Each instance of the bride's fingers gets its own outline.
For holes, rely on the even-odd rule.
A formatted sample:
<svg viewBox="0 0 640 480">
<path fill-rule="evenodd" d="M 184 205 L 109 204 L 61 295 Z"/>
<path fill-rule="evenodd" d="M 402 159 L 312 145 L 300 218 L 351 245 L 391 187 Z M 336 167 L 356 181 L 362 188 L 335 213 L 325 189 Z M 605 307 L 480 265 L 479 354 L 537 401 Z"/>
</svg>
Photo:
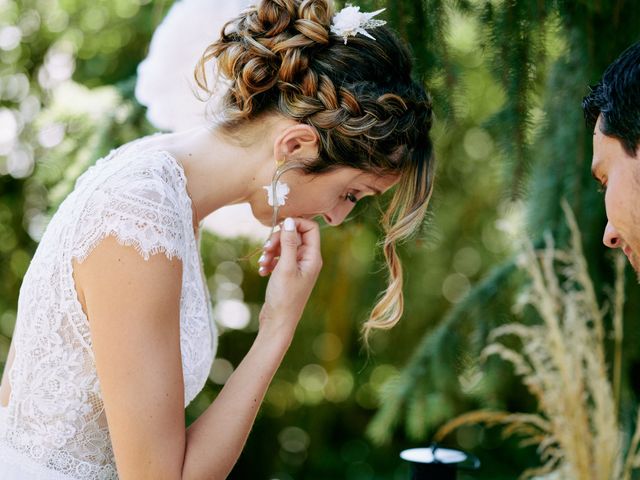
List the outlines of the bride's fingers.
<svg viewBox="0 0 640 480">
<path fill-rule="evenodd" d="M 298 219 L 299 223 L 297 230 L 297 236 L 298 244 L 296 258 L 299 267 L 303 267 L 316 262 L 319 255 L 319 237 L 318 226 L 316 222 L 302 219 Z M 259 273 L 262 276 L 266 276 L 272 273 L 276 267 L 280 258 L 280 245 L 279 240 L 280 236 L 278 234 L 278 242 L 275 247 L 271 243 L 266 249 L 259 262 L 260 266 Z"/>
<path fill-rule="evenodd" d="M 280 251 L 279 250 L 280 246 L 280 231 L 276 230 L 267 241 L 262 249 L 266 252 L 272 252 L 276 250 Z"/>
<path fill-rule="evenodd" d="M 280 236 L 281 232 L 282 224 L 279 225 L 279 230 L 274 231 L 270 238 L 266 241 L 263 247 L 263 251 L 267 253 L 278 252 L 280 251 Z M 298 240 L 299 245 L 302 241 L 302 237 L 300 232 L 297 232 Z"/>
<path fill-rule="evenodd" d="M 260 262 L 259 267 L 258 273 L 262 276 L 266 276 L 270 274 L 273 270 L 277 264 L 279 256 L 271 256 L 266 260 Z"/>
<path fill-rule="evenodd" d="M 261 255 L 258 261 L 258 273 L 262 276 L 268 275 L 274 269 L 281 251 L 280 238 L 280 230 L 274 232 L 269 240 L 265 244 Z M 298 235 L 298 242 L 299 244 L 303 241 L 299 232 Z"/>
<path fill-rule="evenodd" d="M 276 267 L 280 258 L 281 257 L 274 257 L 269 264 L 265 266 L 266 274 L 265 272 L 266 275 L 271 274 Z"/>
<path fill-rule="evenodd" d="M 320 250 L 320 241 L 319 226 L 316 221 L 305 219 L 299 219 L 298 224 L 299 244 L 302 247 L 298 249 L 298 260 L 300 268 L 315 268 L 320 269 L 322 262 Z"/>
<path fill-rule="evenodd" d="M 261 256 L 258 260 L 258 271 L 259 275 L 263 276 L 267 275 L 270 271 L 269 267 L 273 259 L 279 254 L 280 250 L 280 231 L 274 231 L 270 238 L 265 243 L 263 247 Z"/>
</svg>

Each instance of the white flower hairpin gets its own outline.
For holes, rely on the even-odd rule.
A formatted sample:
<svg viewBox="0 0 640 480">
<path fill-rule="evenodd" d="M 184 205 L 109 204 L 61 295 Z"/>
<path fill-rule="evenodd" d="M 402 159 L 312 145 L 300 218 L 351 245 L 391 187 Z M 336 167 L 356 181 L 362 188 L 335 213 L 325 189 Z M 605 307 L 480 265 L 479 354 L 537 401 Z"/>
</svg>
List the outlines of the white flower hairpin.
<svg viewBox="0 0 640 480">
<path fill-rule="evenodd" d="M 374 19 L 372 18 L 384 11 L 385 8 L 372 12 L 360 12 L 360 7 L 348 4 L 342 10 L 334 15 L 330 31 L 339 36 L 343 37 L 345 46 L 349 36 L 354 36 L 359 33 L 375 40 L 375 38 L 366 31 L 365 28 L 372 28 L 384 25 L 387 21 Z"/>
</svg>

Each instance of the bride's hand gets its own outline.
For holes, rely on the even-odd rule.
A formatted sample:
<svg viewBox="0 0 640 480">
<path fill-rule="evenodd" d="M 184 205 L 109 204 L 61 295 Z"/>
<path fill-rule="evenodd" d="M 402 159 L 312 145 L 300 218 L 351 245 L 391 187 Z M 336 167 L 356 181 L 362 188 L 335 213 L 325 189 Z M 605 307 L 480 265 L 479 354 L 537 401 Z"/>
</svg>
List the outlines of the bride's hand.
<svg viewBox="0 0 640 480">
<path fill-rule="evenodd" d="M 319 228 L 318 224 L 311 220 L 297 218 L 285 220 L 280 231 L 276 232 L 270 240 L 270 244 L 265 247 L 265 252 L 260 261 L 260 275 L 267 275 L 271 272 L 265 295 L 265 302 L 260 314 L 260 330 L 282 331 L 292 334 L 296 327 L 312 290 L 315 284 L 322 265 Z"/>
</svg>

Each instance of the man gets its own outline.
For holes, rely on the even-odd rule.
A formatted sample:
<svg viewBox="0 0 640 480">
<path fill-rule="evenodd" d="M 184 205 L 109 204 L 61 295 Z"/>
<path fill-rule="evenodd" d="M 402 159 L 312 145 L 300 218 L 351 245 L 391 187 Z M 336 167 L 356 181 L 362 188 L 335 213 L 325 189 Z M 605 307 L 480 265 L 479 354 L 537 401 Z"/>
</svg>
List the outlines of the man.
<svg viewBox="0 0 640 480">
<path fill-rule="evenodd" d="M 597 181 L 601 184 L 605 193 L 605 205 L 608 221 L 604 233 L 603 242 L 608 247 L 622 249 L 636 272 L 640 273 L 640 41 L 627 49 L 607 68 L 601 80 L 583 100 L 583 110 L 588 124 L 593 130 L 593 151 L 592 172 Z"/>
</svg>

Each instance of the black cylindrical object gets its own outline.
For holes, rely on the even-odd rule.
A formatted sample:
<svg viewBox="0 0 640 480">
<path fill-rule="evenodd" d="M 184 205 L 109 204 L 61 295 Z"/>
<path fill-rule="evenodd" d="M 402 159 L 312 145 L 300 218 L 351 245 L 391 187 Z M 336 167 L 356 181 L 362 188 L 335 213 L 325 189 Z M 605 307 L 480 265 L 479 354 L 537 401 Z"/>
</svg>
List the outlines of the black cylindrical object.
<svg viewBox="0 0 640 480">
<path fill-rule="evenodd" d="M 477 457 L 465 452 L 458 450 L 438 447 L 435 443 L 429 447 L 425 448 L 415 448 L 402 451 L 400 457 L 405 460 L 410 462 L 412 467 L 412 480 L 456 480 L 458 469 L 473 470 L 479 468 L 480 463 Z"/>
</svg>

